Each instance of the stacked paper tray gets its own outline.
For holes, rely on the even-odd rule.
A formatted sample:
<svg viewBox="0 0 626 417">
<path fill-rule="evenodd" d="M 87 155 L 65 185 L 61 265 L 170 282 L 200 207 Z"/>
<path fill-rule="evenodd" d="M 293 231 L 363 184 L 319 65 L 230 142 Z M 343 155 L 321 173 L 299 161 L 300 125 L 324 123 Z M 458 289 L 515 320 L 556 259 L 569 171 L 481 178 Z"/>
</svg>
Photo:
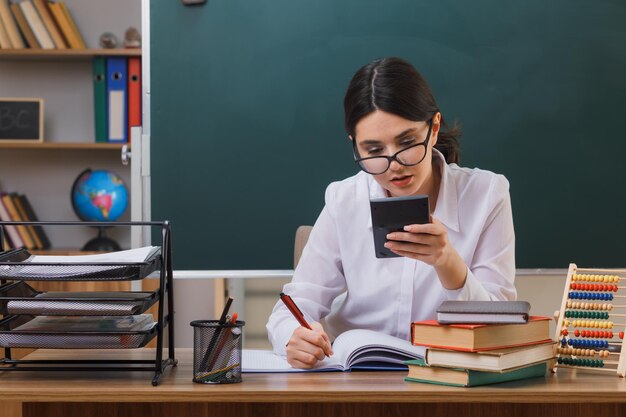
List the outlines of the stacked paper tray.
<svg viewBox="0 0 626 417">
<path fill-rule="evenodd" d="M 121 316 L 141 314 L 153 305 L 158 299 L 157 291 L 147 292 L 38 292 L 23 281 L 18 281 L 0 287 L 0 314 L 6 315 L 19 314 L 56 316 L 63 315 L 99 316 L 107 315 L 114 316 Z"/>
<path fill-rule="evenodd" d="M 66 281 L 111 281 L 138 280 L 144 278 L 161 267 L 161 260 L 160 251 L 157 247 L 143 262 L 82 262 L 83 259 L 93 259 L 101 255 L 85 256 L 47 257 L 51 259 L 63 259 L 65 262 L 48 262 L 34 261 L 38 259 L 47 259 L 43 257 L 33 257 L 28 251 L 21 249 L 8 251 L 0 254 L 0 280 L 20 280 L 39 281 L 43 280 Z"/>
<path fill-rule="evenodd" d="M 152 322 L 145 324 L 138 330 L 125 331 L 121 330 L 97 331 L 60 330 L 52 331 L 41 329 L 21 330 L 22 327 L 27 325 L 34 318 L 30 316 L 12 316 L 0 321 L 0 347 L 11 348 L 21 347 L 25 348 L 88 349 L 120 349 L 139 348 L 145 346 L 157 333 L 156 323 Z"/>
</svg>

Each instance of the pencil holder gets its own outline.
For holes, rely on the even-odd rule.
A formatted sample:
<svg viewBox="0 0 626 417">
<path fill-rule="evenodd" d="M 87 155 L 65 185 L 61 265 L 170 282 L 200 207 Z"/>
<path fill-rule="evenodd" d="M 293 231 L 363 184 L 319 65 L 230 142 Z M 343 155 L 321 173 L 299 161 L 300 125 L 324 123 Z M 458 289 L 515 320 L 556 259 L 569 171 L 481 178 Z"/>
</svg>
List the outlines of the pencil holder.
<svg viewBox="0 0 626 417">
<path fill-rule="evenodd" d="M 242 333 L 245 322 L 240 320 L 233 323 L 220 324 L 218 320 L 197 320 L 190 323 L 194 330 L 194 345 L 193 354 L 194 358 L 193 369 L 193 382 L 209 384 L 237 383 L 241 381 Z"/>
</svg>

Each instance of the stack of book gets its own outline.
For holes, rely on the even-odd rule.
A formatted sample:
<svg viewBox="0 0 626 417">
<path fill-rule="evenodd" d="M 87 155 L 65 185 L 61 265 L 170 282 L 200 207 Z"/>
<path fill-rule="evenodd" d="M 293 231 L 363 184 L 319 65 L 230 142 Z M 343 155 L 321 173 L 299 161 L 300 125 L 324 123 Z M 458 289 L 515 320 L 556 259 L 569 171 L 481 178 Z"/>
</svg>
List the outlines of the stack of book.
<svg viewBox="0 0 626 417">
<path fill-rule="evenodd" d="M 517 317 L 499 317 L 497 312 L 492 311 L 488 314 L 484 313 L 485 304 L 481 302 L 454 302 L 466 310 L 468 315 L 476 314 L 473 319 L 474 323 L 446 324 L 434 320 L 411 323 L 411 340 L 412 344 L 426 347 L 424 358 L 407 362 L 409 369 L 407 381 L 422 382 L 458 386 L 476 386 L 543 376 L 547 368 L 547 362 L 554 357 L 554 343 L 550 338 L 549 317 L 530 317 L 520 324 Z M 490 302 L 489 309 L 502 309 L 502 316 L 510 315 L 506 311 L 517 302 Z M 450 317 L 446 314 L 438 316 L 440 321 L 450 322 Z M 458 321 L 466 321 L 461 317 Z"/>
<path fill-rule="evenodd" d="M 17 248 L 26 248 L 30 250 L 44 250 L 50 248 L 50 242 L 42 226 L 28 225 L 5 225 L 4 229 L 2 245 L 2 249 Z M 28 199 L 25 195 L 16 193 L 0 193 L 0 221 L 39 221 Z"/>
<path fill-rule="evenodd" d="M 29 0 L 20 0 L 12 2 L 8 0 L 0 0 L 0 49 L 85 49 L 86 45 L 71 14 L 63 1 Z"/>
</svg>

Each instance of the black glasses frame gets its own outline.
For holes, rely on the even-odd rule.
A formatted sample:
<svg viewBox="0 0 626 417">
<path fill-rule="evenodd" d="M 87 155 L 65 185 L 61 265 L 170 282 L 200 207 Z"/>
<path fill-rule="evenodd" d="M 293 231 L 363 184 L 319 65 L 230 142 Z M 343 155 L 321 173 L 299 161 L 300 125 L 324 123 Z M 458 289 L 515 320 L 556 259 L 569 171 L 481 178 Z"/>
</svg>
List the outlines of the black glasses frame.
<svg viewBox="0 0 626 417">
<path fill-rule="evenodd" d="M 417 165 L 423 161 L 427 153 L 427 148 L 430 138 L 432 130 L 432 119 L 428 119 L 429 128 L 425 140 L 419 143 L 411 145 L 405 148 L 400 150 L 391 156 L 377 156 L 360 158 L 356 143 L 356 139 L 352 140 L 354 158 L 360 169 L 369 174 L 374 175 L 379 175 L 385 173 L 389 168 L 391 164 L 394 160 L 401 165 L 406 166 L 413 166 Z M 397 158 L 398 154 L 418 146 L 424 146 L 425 150 L 424 155 L 417 163 L 409 164 L 403 162 Z M 387 159 L 387 167 L 381 172 L 371 172 L 364 168 L 363 161 L 371 160 L 374 159 Z"/>
</svg>

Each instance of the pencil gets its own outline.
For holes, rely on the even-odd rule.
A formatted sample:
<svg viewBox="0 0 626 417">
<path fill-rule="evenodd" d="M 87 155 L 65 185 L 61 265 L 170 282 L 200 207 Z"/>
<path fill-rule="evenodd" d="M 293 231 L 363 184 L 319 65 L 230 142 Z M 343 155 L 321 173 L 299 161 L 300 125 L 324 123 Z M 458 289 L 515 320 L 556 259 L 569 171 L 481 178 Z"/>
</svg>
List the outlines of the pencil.
<svg viewBox="0 0 626 417">
<path fill-rule="evenodd" d="M 228 312 L 233 301 L 233 297 L 228 297 L 218 323 L 218 327 L 215 330 L 208 345 L 207 349 L 200 364 L 200 369 L 207 369 L 207 365 L 212 351 L 214 349 L 215 345 L 219 339 L 220 333 L 221 335 L 222 326 L 226 324 L 226 320 Z"/>
<path fill-rule="evenodd" d="M 221 335 L 218 344 L 217 342 L 217 347 L 211 355 L 210 354 L 211 359 L 208 365 L 208 369 L 212 369 L 214 367 L 217 360 L 227 341 L 232 333 L 229 331 L 224 331 Z M 234 312 L 232 318 L 229 319 L 230 326 L 234 326 L 236 322 L 238 315 L 236 312 Z M 229 355 L 226 355 L 226 361 L 230 360 L 229 359 Z"/>
</svg>

